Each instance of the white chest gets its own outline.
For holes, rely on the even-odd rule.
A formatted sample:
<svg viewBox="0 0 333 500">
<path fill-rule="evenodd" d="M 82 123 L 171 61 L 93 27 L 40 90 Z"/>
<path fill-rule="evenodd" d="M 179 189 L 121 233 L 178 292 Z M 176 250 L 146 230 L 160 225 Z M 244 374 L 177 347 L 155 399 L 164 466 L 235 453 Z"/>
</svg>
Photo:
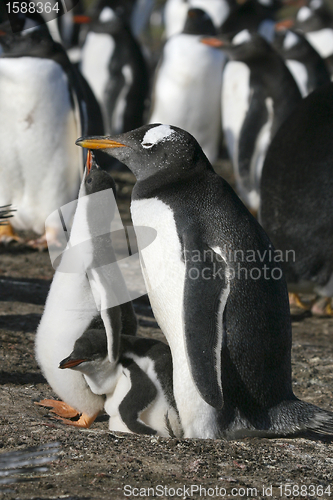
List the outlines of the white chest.
<svg viewBox="0 0 333 500">
<path fill-rule="evenodd" d="M 226 65 L 224 71 L 222 85 L 222 123 L 225 136 L 230 157 L 231 157 L 235 168 L 237 169 L 238 149 L 239 136 L 249 107 L 250 99 L 250 71 L 247 65 L 238 61 L 229 61 Z"/>
<path fill-rule="evenodd" d="M 104 103 L 104 91 L 109 78 L 109 72 L 108 67 L 114 50 L 115 44 L 113 38 L 106 34 L 89 32 L 87 36 L 82 52 L 82 57 L 81 70 L 91 87 L 97 99 L 100 103 Z"/>
</svg>

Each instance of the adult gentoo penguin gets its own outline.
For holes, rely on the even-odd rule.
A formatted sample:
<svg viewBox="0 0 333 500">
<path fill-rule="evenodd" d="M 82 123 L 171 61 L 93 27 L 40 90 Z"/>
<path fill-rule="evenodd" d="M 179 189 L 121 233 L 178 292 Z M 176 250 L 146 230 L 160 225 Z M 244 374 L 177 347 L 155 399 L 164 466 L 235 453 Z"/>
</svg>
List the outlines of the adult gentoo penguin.
<svg viewBox="0 0 333 500">
<path fill-rule="evenodd" d="M 276 248 L 284 252 L 292 250 L 295 256 L 282 263 L 290 292 L 314 293 L 325 298 L 312 306 L 313 312 L 332 314 L 331 301 L 333 294 L 333 257 L 332 253 L 333 243 L 332 227 L 333 221 L 333 175 L 331 159 L 333 152 L 332 137 L 333 117 L 333 85 L 329 84 L 316 90 L 303 100 L 276 135 L 268 151 L 263 170 L 261 185 L 261 199 L 260 220 Z"/>
<path fill-rule="evenodd" d="M 110 236 L 111 226 L 115 205 L 113 192 L 115 185 L 110 175 L 98 168 L 94 160 L 88 155 L 87 170 L 81 184 L 79 196 L 67 249 L 63 254 L 61 261 L 53 279 L 43 315 L 36 334 L 36 359 L 46 379 L 56 394 L 64 400 L 65 404 L 47 400 L 39 402 L 44 406 L 52 406 L 59 415 L 66 415 L 62 408 L 70 405 L 71 409 L 82 414 L 79 420 L 72 425 L 89 427 L 104 406 L 104 397 L 91 392 L 82 374 L 74 371 L 60 371 L 57 366 L 72 351 L 75 342 L 87 328 L 104 328 L 106 332 L 109 361 L 116 364 L 119 357 L 119 341 L 121 332 L 134 335 L 136 331 L 136 320 L 131 303 L 126 300 L 127 289 L 117 263 Z"/>
<path fill-rule="evenodd" d="M 145 434 L 181 437 L 182 433 L 173 393 L 172 362 L 170 348 L 164 343 L 154 339 L 142 338 L 126 335 L 121 335 L 119 362 L 111 364 L 108 357 L 106 333 L 103 329 L 85 331 L 80 338 L 76 340 L 73 350 L 69 356 L 60 362 L 59 368 L 63 369 L 68 368 L 81 372 L 91 390 L 94 394 L 105 395 L 105 401 L 104 408 L 110 417 L 109 424 L 109 429 L 113 431 L 121 431 Z"/>
<path fill-rule="evenodd" d="M 124 19 L 116 14 L 110 7 L 105 6 L 96 19 L 92 18 L 87 36 L 82 48 L 81 65 L 81 70 L 94 92 L 103 112 L 105 128 L 109 133 L 118 133 L 128 131 L 143 124 L 146 101 L 149 91 L 149 77 L 147 65 L 138 42 L 136 41 Z"/>
<path fill-rule="evenodd" d="M 30 242 L 33 247 L 46 247 L 46 234 L 49 241 L 55 240 L 59 227 L 45 227 L 45 221 L 49 214 L 61 206 L 76 198 L 83 172 L 83 156 L 77 153 L 74 143 L 78 133 L 83 130 L 89 130 L 94 134 L 96 129 L 103 130 L 102 119 L 97 103 L 84 79 L 70 62 L 63 48 L 53 41 L 45 24 L 38 26 L 38 20 L 29 14 L 25 16 L 17 16 L 17 22 L 23 31 L 13 34 L 8 22 L 1 26 L 0 43 L 3 49 L 0 58 L 0 148 L 2 152 L 0 163 L 0 173 L 2 180 L 0 187 L 0 205 L 13 204 L 17 209 L 9 225 L 2 229 L 1 240 L 19 239 L 13 234 L 13 229 L 24 230 L 31 230 L 40 235 L 47 231 L 41 238 Z"/>
<path fill-rule="evenodd" d="M 324 61 L 318 53 L 306 39 L 302 34 L 293 30 L 278 30 L 275 34 L 273 46 L 281 55 L 299 87 L 302 97 L 304 97 L 320 86 L 330 83 L 330 75 Z"/>
<path fill-rule="evenodd" d="M 225 57 L 222 53 L 200 43 L 200 35 L 213 35 L 216 31 L 208 15 L 202 9 L 189 9 L 186 22 L 182 33 L 172 36 L 166 43 L 164 47 L 161 61 L 155 75 L 155 81 L 152 93 L 152 102 L 149 123 L 171 123 L 188 131 L 196 138 L 211 162 L 217 160 L 221 135 L 221 115 L 220 106 L 222 73 Z"/>
<path fill-rule="evenodd" d="M 266 435 L 270 436 L 293 434 L 309 429 L 319 432 L 333 433 L 333 414 L 297 399 L 293 394 L 291 380 L 291 329 L 287 288 L 280 268 L 269 256 L 271 245 L 266 233 L 245 207 L 231 188 L 213 169 L 196 140 L 188 133 L 174 126 L 154 124 L 118 136 L 80 138 L 76 144 L 90 148 L 99 148 L 116 157 L 130 168 L 138 179 L 132 194 L 131 210 L 134 226 L 148 226 L 156 229 L 157 236 L 153 243 L 141 252 L 143 272 L 154 314 L 169 343 L 172 352 L 174 395 L 185 437 L 214 438 L 223 436 L 230 438 L 248 435 Z"/>
<path fill-rule="evenodd" d="M 248 207 L 255 212 L 259 209 L 259 190 L 261 171 L 268 146 L 280 126 L 301 99 L 301 95 L 293 78 L 280 55 L 259 34 L 252 34 L 247 30 L 243 30 L 228 42 L 224 39 L 202 39 L 203 43 L 219 48 L 228 55 L 230 59 L 226 64 L 223 75 L 222 88 L 222 124 L 228 152 L 234 168 L 237 192 Z"/>
</svg>

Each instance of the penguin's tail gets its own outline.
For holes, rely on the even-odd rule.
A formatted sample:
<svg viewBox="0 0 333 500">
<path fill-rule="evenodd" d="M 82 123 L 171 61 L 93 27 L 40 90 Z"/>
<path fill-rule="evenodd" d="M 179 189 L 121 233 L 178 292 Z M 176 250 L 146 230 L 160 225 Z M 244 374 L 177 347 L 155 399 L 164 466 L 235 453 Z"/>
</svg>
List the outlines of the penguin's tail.
<svg viewBox="0 0 333 500">
<path fill-rule="evenodd" d="M 312 404 L 301 401 L 296 399 L 296 400 L 285 401 L 274 407 L 269 410 L 270 430 L 276 435 L 292 435 L 307 432 L 311 432 L 323 435 L 331 435 L 333 438 L 333 412 L 322 409 Z"/>
</svg>

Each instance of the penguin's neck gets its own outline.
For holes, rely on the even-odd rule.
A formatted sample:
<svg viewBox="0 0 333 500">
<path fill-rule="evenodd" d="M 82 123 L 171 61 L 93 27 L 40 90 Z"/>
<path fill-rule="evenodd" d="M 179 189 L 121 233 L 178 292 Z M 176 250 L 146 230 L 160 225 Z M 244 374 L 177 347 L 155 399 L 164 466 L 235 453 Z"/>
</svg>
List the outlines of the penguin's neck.
<svg viewBox="0 0 333 500">
<path fill-rule="evenodd" d="M 112 364 L 107 357 L 102 360 L 93 361 L 89 363 L 84 363 L 79 370 L 84 374 L 85 379 L 91 390 L 94 394 L 103 395 L 109 395 L 113 393 L 116 387 L 122 372 L 122 366 L 119 364 Z"/>
</svg>

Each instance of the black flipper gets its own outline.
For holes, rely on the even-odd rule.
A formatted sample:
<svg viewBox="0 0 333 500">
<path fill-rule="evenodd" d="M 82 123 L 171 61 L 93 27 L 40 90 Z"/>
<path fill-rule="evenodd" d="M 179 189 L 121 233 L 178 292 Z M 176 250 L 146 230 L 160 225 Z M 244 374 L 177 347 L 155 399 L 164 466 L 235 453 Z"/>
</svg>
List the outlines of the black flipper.
<svg viewBox="0 0 333 500">
<path fill-rule="evenodd" d="M 227 299 L 229 287 L 227 276 L 227 266 L 222 256 L 217 253 L 207 245 L 203 248 L 202 241 L 191 239 L 191 234 L 186 234 L 183 239 L 186 270 L 184 293 L 185 342 L 192 376 L 202 397 L 207 403 L 216 408 L 223 408 L 223 399 L 221 375 L 221 354 L 223 334 L 223 312 Z"/>
<path fill-rule="evenodd" d="M 122 364 L 130 371 L 131 388 L 119 406 L 119 415 L 130 431 L 140 434 L 144 434 L 155 435 L 157 431 L 150 427 L 139 421 L 140 413 L 144 411 L 154 400 L 157 394 L 157 389 L 146 373 L 142 371 L 140 367 L 131 359 L 122 359 Z"/>
</svg>

